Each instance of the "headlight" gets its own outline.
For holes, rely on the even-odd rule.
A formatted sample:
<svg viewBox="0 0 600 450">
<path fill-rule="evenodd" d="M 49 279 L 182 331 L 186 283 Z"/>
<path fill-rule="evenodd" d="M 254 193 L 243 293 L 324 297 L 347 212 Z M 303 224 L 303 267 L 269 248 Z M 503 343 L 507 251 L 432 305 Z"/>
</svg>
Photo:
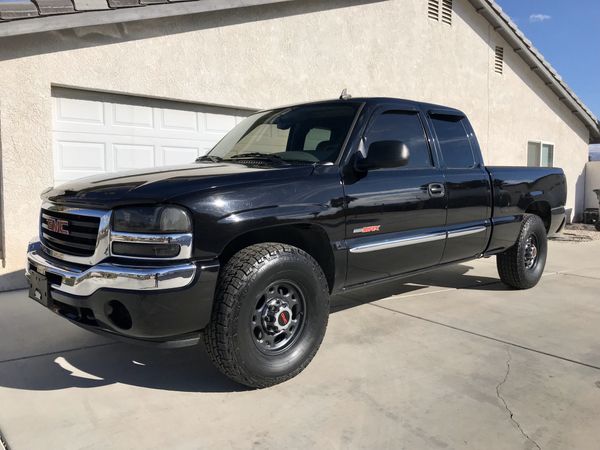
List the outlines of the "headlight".
<svg viewBox="0 0 600 450">
<path fill-rule="evenodd" d="M 119 232 L 142 233 L 188 233 L 192 231 L 191 219 L 187 211 L 181 208 L 173 206 L 161 206 L 157 207 L 144 207 L 124 208 L 115 210 L 113 214 L 113 230 Z"/>
</svg>

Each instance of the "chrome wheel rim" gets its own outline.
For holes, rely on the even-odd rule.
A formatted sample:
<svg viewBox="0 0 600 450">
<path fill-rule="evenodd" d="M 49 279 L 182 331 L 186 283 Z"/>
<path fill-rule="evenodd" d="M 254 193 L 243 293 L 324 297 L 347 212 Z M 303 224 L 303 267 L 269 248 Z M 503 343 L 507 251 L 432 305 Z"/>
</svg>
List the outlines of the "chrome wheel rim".
<svg viewBox="0 0 600 450">
<path fill-rule="evenodd" d="M 254 341 L 260 351 L 269 354 L 282 351 L 293 343 L 301 333 L 305 322 L 305 300 L 302 292 L 297 285 L 289 281 L 277 281 L 268 286 L 257 299 L 250 323 L 251 330 Z"/>
<path fill-rule="evenodd" d="M 536 236 L 532 235 L 527 238 L 525 246 L 524 258 L 525 268 L 530 271 L 535 266 L 538 259 L 538 248 Z"/>
</svg>

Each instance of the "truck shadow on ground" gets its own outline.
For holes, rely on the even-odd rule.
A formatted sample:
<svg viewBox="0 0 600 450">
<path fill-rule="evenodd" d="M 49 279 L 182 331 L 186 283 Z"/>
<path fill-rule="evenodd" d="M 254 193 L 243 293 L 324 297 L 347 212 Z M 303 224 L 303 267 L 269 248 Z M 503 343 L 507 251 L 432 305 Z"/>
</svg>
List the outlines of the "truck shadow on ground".
<svg viewBox="0 0 600 450">
<path fill-rule="evenodd" d="M 29 356 L 0 361 L 0 386 L 17 389 L 45 391 L 72 388 L 95 388 L 118 383 L 148 389 L 188 392 L 201 392 L 210 393 L 247 391 L 245 387 L 229 380 L 213 367 L 202 345 L 177 349 L 161 349 L 141 347 L 112 341 L 101 340 L 99 344 L 77 349 L 76 343 L 63 351 L 44 353 L 44 342 L 39 343 L 39 352 Z M 507 289 L 495 278 L 468 275 L 471 266 L 458 265 L 435 272 L 333 296 L 330 309 L 334 314 L 343 310 L 390 296 L 417 293 L 431 287 L 440 289 L 449 288 L 492 290 Z M 11 342 L 19 342 L 20 336 L 9 336 Z M 24 325 L 23 332 L 29 332 Z"/>
<path fill-rule="evenodd" d="M 202 345 L 177 349 L 156 349 L 136 346 L 115 341 L 74 351 L 61 352 L 14 361 L 0 362 L 0 385 L 13 388 L 29 390 L 57 390 L 69 388 L 94 388 L 117 383 L 151 389 L 188 392 L 233 392 L 246 390 L 246 388 L 224 377 L 212 365 Z"/>
<path fill-rule="evenodd" d="M 432 290 L 461 289 L 499 291 L 510 289 L 497 278 L 468 274 L 474 267 L 464 264 L 458 264 L 445 267 L 445 268 L 398 280 L 355 289 L 346 293 L 339 294 L 331 298 L 331 312 L 333 313 L 393 296 L 405 296 L 413 294 L 427 294 L 426 288 Z M 401 297 L 397 300 L 401 301 Z"/>
</svg>

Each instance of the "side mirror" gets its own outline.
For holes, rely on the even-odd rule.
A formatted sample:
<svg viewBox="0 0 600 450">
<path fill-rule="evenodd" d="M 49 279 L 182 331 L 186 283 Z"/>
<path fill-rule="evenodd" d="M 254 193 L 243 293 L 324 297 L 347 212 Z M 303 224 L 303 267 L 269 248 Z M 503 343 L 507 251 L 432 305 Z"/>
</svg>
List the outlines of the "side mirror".
<svg viewBox="0 0 600 450">
<path fill-rule="evenodd" d="M 358 171 L 366 171 L 371 169 L 390 168 L 394 168 L 403 166 L 407 164 L 409 160 L 409 149 L 402 141 L 379 141 L 373 143 L 369 146 L 367 158 L 358 159 L 355 166 Z"/>
</svg>

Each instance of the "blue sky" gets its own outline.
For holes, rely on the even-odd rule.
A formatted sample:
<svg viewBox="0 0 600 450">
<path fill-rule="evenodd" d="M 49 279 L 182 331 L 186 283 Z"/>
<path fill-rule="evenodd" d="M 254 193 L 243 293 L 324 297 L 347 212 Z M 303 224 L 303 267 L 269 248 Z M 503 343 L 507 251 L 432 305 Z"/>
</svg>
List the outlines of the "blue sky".
<svg viewBox="0 0 600 450">
<path fill-rule="evenodd" d="M 600 0 L 495 0 L 513 20 L 574 91 L 592 111 L 596 116 L 600 118 Z"/>
</svg>

